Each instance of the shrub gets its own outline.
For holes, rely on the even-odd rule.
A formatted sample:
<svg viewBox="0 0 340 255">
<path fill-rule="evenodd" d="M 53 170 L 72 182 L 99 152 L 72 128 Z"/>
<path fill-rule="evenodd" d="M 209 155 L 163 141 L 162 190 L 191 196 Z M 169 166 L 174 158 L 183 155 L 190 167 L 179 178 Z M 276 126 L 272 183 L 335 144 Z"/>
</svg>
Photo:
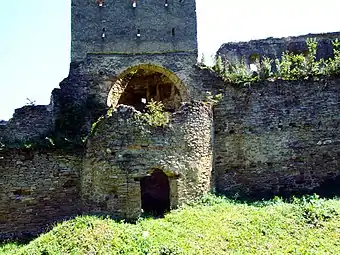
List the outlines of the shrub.
<svg viewBox="0 0 340 255">
<path fill-rule="evenodd" d="M 315 194 L 310 196 L 305 196 L 299 199 L 294 198 L 294 204 L 297 205 L 298 209 L 301 213 L 302 217 L 305 221 L 306 223 L 310 224 L 315 227 L 323 226 L 322 225 L 322 223 L 332 218 L 333 217 L 338 215 L 338 212 L 332 207 L 324 203 L 325 201 L 324 199 L 320 199 L 318 195 Z"/>
<path fill-rule="evenodd" d="M 254 81 L 256 81 L 258 77 L 254 77 L 252 73 L 247 67 L 243 59 L 240 63 L 236 64 L 227 63 L 223 72 L 222 77 L 227 81 L 232 83 L 237 84 Z"/>
<path fill-rule="evenodd" d="M 334 57 L 333 59 L 323 60 L 322 74 L 327 75 L 339 75 L 340 73 L 340 42 L 337 38 L 336 40 L 332 41 Z"/>
<path fill-rule="evenodd" d="M 142 113 L 140 116 L 141 119 L 147 122 L 150 126 L 157 127 L 164 127 L 168 122 L 169 124 L 170 118 L 169 113 L 165 112 L 163 103 L 158 101 L 151 100 L 146 106 L 147 110 L 146 113 Z"/>
<path fill-rule="evenodd" d="M 316 59 L 318 41 L 314 38 L 308 38 L 306 41 L 308 48 L 307 54 L 294 54 L 290 52 L 283 52 L 281 58 L 273 60 L 267 57 L 263 57 L 260 67 L 259 73 L 252 73 L 247 65 L 241 59 L 240 63 L 233 64 L 228 62 L 223 63 L 220 56 L 216 57 L 215 64 L 212 69 L 226 81 L 235 84 L 243 84 L 260 80 L 265 80 L 269 78 L 278 78 L 286 80 L 293 80 L 304 79 L 313 77 L 317 77 L 320 75 L 340 75 L 340 41 L 337 39 L 332 42 L 334 54 L 334 58 L 326 60 L 322 59 L 318 61 Z M 272 71 L 272 65 L 274 61 L 275 67 L 275 72 Z"/>
<path fill-rule="evenodd" d="M 223 94 L 219 93 L 220 94 L 213 94 L 209 91 L 207 91 L 205 97 L 205 102 L 209 105 L 215 105 L 219 103 L 223 98 Z"/>
<path fill-rule="evenodd" d="M 216 73 L 221 74 L 219 75 L 223 74 L 224 70 L 223 62 L 221 56 L 217 56 L 215 60 L 215 65 L 214 63 L 213 69 Z"/>
<path fill-rule="evenodd" d="M 316 61 L 317 46 L 318 44 L 316 38 L 308 38 L 306 41 L 308 48 L 308 55 L 306 59 L 307 63 L 307 73 L 312 76 L 316 76 L 320 74 L 321 69 L 320 68 L 320 62 Z"/>
<path fill-rule="evenodd" d="M 266 79 L 272 76 L 273 75 L 272 70 L 272 66 L 273 60 L 267 57 L 263 57 L 262 61 L 261 62 L 259 74 L 260 75 L 260 79 Z"/>
</svg>

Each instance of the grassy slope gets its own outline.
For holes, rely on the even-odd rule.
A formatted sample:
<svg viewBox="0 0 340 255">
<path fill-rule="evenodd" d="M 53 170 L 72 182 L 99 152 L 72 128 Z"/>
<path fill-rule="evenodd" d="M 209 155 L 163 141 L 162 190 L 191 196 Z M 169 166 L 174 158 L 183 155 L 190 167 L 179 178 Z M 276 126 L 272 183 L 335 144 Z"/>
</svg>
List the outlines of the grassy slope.
<svg viewBox="0 0 340 255">
<path fill-rule="evenodd" d="M 177 210 L 169 214 L 163 219 L 142 219 L 135 225 L 120 223 L 107 219 L 101 219 L 94 217 L 81 217 L 58 225 L 51 231 L 39 237 L 27 245 L 21 247 L 11 244 L 0 247 L 0 254 L 145 254 L 340 254 L 340 200 L 323 200 L 317 199 L 307 200 L 303 199 L 293 203 L 285 203 L 279 200 L 265 203 L 251 204 L 243 204 L 214 197 L 208 196 L 200 203 Z"/>
</svg>

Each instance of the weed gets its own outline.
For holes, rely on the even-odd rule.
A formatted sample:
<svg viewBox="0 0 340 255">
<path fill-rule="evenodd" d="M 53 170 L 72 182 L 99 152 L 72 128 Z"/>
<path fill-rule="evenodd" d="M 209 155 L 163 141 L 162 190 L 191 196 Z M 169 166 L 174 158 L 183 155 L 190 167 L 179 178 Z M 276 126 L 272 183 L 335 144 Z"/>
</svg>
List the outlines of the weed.
<svg viewBox="0 0 340 255">
<path fill-rule="evenodd" d="M 215 64 L 212 68 L 215 72 L 227 82 L 234 84 L 246 84 L 250 82 L 262 81 L 270 78 L 272 79 L 295 80 L 315 78 L 321 75 L 340 75 L 340 41 L 337 39 L 332 41 L 334 58 L 325 60 L 324 59 L 316 60 L 317 47 L 318 43 L 315 38 L 307 38 L 306 43 L 309 50 L 304 54 L 296 54 L 287 51 L 282 53 L 281 58 L 273 60 L 267 57 L 263 56 L 261 60 L 260 68 L 258 72 L 251 72 L 249 68 L 242 59 L 239 64 L 238 62 L 233 64 L 228 62 L 223 63 L 220 56 L 216 57 Z M 272 64 L 275 64 L 275 71 L 272 70 Z"/>
<path fill-rule="evenodd" d="M 146 112 L 139 115 L 139 118 L 147 122 L 150 126 L 155 127 L 164 127 L 170 121 L 170 117 L 169 113 L 164 110 L 164 106 L 162 102 L 151 100 L 146 106 L 147 111 Z"/>
</svg>

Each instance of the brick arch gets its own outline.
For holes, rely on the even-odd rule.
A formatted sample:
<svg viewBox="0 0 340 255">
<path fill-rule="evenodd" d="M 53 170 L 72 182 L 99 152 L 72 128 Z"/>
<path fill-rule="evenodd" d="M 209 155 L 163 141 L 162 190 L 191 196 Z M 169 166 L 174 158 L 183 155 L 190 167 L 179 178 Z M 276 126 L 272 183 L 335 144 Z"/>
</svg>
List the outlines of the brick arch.
<svg viewBox="0 0 340 255">
<path fill-rule="evenodd" d="M 152 99 L 156 101 L 162 101 L 166 109 L 174 111 L 178 109 L 182 102 L 188 101 L 188 95 L 186 87 L 177 75 L 164 67 L 152 64 L 140 64 L 128 68 L 121 73 L 111 87 L 107 99 L 107 105 L 110 107 L 115 107 L 119 104 L 125 104 L 134 106 L 137 110 L 141 110 L 142 106 L 139 104 L 142 104 L 140 99 L 145 97 L 149 101 Z"/>
</svg>

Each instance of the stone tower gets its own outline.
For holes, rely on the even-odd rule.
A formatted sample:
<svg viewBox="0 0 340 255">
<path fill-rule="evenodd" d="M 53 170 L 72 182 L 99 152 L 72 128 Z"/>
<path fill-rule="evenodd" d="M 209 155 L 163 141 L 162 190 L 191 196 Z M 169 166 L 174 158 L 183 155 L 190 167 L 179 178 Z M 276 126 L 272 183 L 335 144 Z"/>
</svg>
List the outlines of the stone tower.
<svg viewBox="0 0 340 255">
<path fill-rule="evenodd" d="M 80 180 L 82 203 L 87 213 L 99 212 L 122 218 L 137 218 L 141 211 L 163 211 L 178 206 L 184 202 L 198 197 L 211 189 L 212 149 L 212 116 L 209 107 L 198 103 L 186 103 L 193 100 L 201 100 L 204 96 L 204 83 L 201 78 L 201 73 L 196 66 L 197 58 L 197 29 L 195 0 L 72 0 L 72 62 L 69 76 L 54 95 L 55 100 L 56 128 L 60 127 L 61 132 L 67 129 L 67 135 L 76 136 L 89 134 L 84 154 L 84 158 Z M 152 100 L 162 102 L 165 108 L 171 115 L 171 123 L 165 128 L 153 128 L 136 120 L 141 112 L 145 111 L 146 104 Z M 89 127 L 101 116 L 94 130 Z M 105 114 L 108 107 L 112 107 L 112 115 Z"/>
<path fill-rule="evenodd" d="M 163 102 L 168 110 L 176 111 L 181 103 L 202 98 L 202 83 L 199 72 L 195 66 L 197 62 L 197 33 L 196 0 L 72 0 L 71 12 L 72 16 L 71 67 L 69 75 L 53 93 L 52 100 L 54 106 L 55 128 L 57 133 L 64 133 L 67 129 L 67 136 L 84 137 L 89 131 L 92 123 L 109 108 L 121 104 L 133 106 L 138 110 L 142 109 L 142 101 L 154 100 Z"/>
<path fill-rule="evenodd" d="M 196 4 L 194 0 L 98 0 L 72 0 L 72 61 L 76 61 L 84 59 L 87 53 L 100 53 L 113 54 L 122 53 L 126 54 L 137 53 L 141 54 L 186 52 L 197 53 L 197 39 Z"/>
</svg>

